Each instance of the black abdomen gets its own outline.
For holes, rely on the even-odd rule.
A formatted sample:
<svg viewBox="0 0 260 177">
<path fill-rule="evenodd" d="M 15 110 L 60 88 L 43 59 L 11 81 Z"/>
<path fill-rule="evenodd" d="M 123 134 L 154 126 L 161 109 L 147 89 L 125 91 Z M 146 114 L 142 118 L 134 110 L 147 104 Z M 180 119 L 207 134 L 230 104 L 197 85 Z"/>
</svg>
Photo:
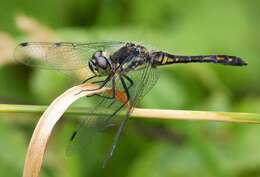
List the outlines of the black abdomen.
<svg viewBox="0 0 260 177">
<path fill-rule="evenodd" d="M 161 52 L 156 52 L 154 55 L 154 64 L 159 65 L 165 65 L 179 63 L 217 63 L 227 65 L 240 66 L 247 65 L 247 63 L 240 58 L 235 56 L 223 55 L 206 55 L 190 56 L 186 56 L 172 55 L 167 53 Z"/>
</svg>

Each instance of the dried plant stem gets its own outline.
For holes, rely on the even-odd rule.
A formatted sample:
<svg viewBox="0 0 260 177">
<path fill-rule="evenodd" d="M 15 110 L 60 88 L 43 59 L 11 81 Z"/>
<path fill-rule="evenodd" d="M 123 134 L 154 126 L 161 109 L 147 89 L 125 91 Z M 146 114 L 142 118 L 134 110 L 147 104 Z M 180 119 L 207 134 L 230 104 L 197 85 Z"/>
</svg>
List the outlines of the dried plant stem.
<svg viewBox="0 0 260 177">
<path fill-rule="evenodd" d="M 97 86 L 88 84 L 73 87 L 65 92 L 53 101 L 51 104 L 43 114 L 38 122 L 34 131 L 27 151 L 23 173 L 23 177 L 38 177 L 42 163 L 42 162 L 47 145 L 49 137 L 51 134 L 52 130 L 57 122 L 61 117 L 68 107 L 75 101 L 81 97 L 85 96 L 94 95 L 92 94 L 103 92 L 107 90 L 107 88 L 104 88 L 93 91 L 87 91 L 81 92 L 85 90 L 97 89 Z"/>
<path fill-rule="evenodd" d="M 259 124 L 260 122 L 260 114 L 252 113 L 243 113 L 223 112 L 219 112 L 199 111 L 195 111 L 175 110 L 171 110 L 151 109 L 147 109 L 135 108 L 133 112 L 133 116 L 135 117 L 146 118 L 150 118 L 169 119 L 184 120 L 205 121 L 219 121 L 223 122 L 242 123 L 250 123 Z"/>
</svg>

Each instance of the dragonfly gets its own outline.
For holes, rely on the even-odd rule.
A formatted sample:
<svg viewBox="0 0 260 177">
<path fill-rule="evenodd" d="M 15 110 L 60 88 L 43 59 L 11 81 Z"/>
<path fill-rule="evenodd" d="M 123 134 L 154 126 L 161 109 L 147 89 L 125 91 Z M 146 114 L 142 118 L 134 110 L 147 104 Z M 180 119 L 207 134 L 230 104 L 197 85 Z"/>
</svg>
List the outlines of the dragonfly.
<svg viewBox="0 0 260 177">
<path fill-rule="evenodd" d="M 133 109 L 140 101 L 154 86 L 159 79 L 159 75 L 157 71 L 159 66 L 171 65 L 185 63 L 210 63 L 234 66 L 244 66 L 248 64 L 240 57 L 228 55 L 202 55 L 190 56 L 176 55 L 166 52 L 158 50 L 153 50 L 149 49 L 143 45 L 130 42 L 97 42 L 87 43 L 53 42 L 23 42 L 16 47 L 14 55 L 15 60 L 26 65 L 48 69 L 52 69 L 60 71 L 70 71 L 85 70 L 87 74 L 83 83 L 87 82 L 97 84 L 98 88 L 107 87 L 111 88 L 112 94 L 103 93 L 94 96 L 99 98 L 96 104 L 90 112 L 95 113 L 101 112 L 105 114 L 93 115 L 89 114 L 80 124 L 72 134 L 70 140 L 70 144 L 73 144 L 82 138 L 86 140 L 86 146 L 92 141 L 101 133 L 111 127 L 116 127 L 116 131 L 110 148 L 104 161 L 103 162 L 103 167 L 113 155 L 119 140 L 120 136 Z M 121 90 L 126 96 L 126 100 L 122 103 L 116 99 L 116 91 Z M 123 110 L 125 110 L 123 117 L 117 115 Z M 83 136 L 81 132 L 86 132 Z"/>
</svg>

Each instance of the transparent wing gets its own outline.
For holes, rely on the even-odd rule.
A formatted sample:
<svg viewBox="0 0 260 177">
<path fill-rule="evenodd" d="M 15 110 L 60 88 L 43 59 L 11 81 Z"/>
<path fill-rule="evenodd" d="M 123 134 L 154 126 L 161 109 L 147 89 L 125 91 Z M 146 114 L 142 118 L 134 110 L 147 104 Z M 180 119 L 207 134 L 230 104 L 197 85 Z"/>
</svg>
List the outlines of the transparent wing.
<svg viewBox="0 0 260 177">
<path fill-rule="evenodd" d="M 111 146 L 113 150 L 117 143 L 121 130 L 124 126 L 126 121 L 131 113 L 132 107 L 135 107 L 145 94 L 149 92 L 158 80 L 158 75 L 156 69 L 152 68 L 151 64 L 147 60 L 146 66 L 141 70 L 133 71 L 128 73 L 128 77 L 133 81 L 133 85 L 130 88 L 130 83 L 125 79 L 126 84 L 130 95 L 130 99 L 127 106 L 117 100 L 113 99 L 102 98 L 85 119 L 78 127 L 73 134 L 66 153 L 70 154 L 76 149 L 80 148 L 81 152 L 83 151 L 89 153 L 91 147 L 94 148 L 100 148 L 100 144 L 95 146 L 92 143 L 96 144 L 97 143 L 103 142 L 103 155 L 99 161 L 99 162 L 105 159 L 109 159 L 111 155 Z M 123 91 L 124 93 L 124 88 L 121 83 L 119 77 L 116 80 L 116 90 Z M 116 135 L 112 138 L 107 133 L 112 131 Z M 126 114 L 118 114 L 126 108 Z M 111 86 L 111 81 L 110 83 L 106 86 Z M 98 113 L 100 115 L 93 115 Z M 110 131 L 104 131 L 106 130 L 112 130 Z M 109 96 L 107 95 L 101 95 L 104 96 Z"/>
<path fill-rule="evenodd" d="M 113 52 L 125 44 L 122 42 L 106 42 L 84 43 L 74 43 L 62 42 L 58 43 L 38 42 L 30 42 L 28 43 L 22 43 L 17 46 L 14 53 L 14 59 L 17 61 L 26 65 L 43 68 L 47 69 L 64 70 L 74 70 L 83 68 L 88 66 L 88 61 L 96 50 L 101 50 L 109 52 Z"/>
<path fill-rule="evenodd" d="M 128 91 L 130 91 L 131 99 L 130 98 L 132 106 L 136 106 L 139 102 L 154 86 L 158 80 L 159 79 L 159 75 L 157 71 L 157 69 L 152 67 L 151 61 L 147 61 L 147 62 L 145 65 L 144 69 L 135 71 L 129 72 L 128 76 L 134 81 L 135 87 L 134 87 Z"/>
</svg>

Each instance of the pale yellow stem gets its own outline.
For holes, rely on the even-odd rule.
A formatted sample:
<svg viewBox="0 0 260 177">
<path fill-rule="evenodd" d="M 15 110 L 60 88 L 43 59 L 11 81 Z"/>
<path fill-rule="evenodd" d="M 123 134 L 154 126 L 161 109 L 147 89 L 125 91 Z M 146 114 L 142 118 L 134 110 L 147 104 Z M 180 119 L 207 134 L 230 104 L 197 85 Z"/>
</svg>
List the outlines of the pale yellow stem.
<svg viewBox="0 0 260 177">
<path fill-rule="evenodd" d="M 77 86 L 71 88 L 55 99 L 47 109 L 42 115 L 38 123 L 37 124 L 32 136 L 27 152 L 24 166 L 23 177 L 38 177 L 42 163 L 42 162 L 49 138 L 54 127 L 57 122 L 70 105 L 75 101 L 81 97 L 88 96 L 108 90 L 107 88 L 104 88 L 92 91 L 83 91 L 86 90 L 97 89 L 97 86 L 88 84 Z"/>
<path fill-rule="evenodd" d="M 225 112 L 218 112 L 200 111 L 180 110 L 169 110 L 155 109 L 151 109 L 135 108 L 131 116 L 135 117 L 146 118 L 164 119 L 179 120 L 183 120 L 204 121 L 219 121 L 223 122 L 244 123 L 250 123 L 259 124 L 260 122 L 260 114 L 252 113 L 245 113 Z"/>
</svg>

